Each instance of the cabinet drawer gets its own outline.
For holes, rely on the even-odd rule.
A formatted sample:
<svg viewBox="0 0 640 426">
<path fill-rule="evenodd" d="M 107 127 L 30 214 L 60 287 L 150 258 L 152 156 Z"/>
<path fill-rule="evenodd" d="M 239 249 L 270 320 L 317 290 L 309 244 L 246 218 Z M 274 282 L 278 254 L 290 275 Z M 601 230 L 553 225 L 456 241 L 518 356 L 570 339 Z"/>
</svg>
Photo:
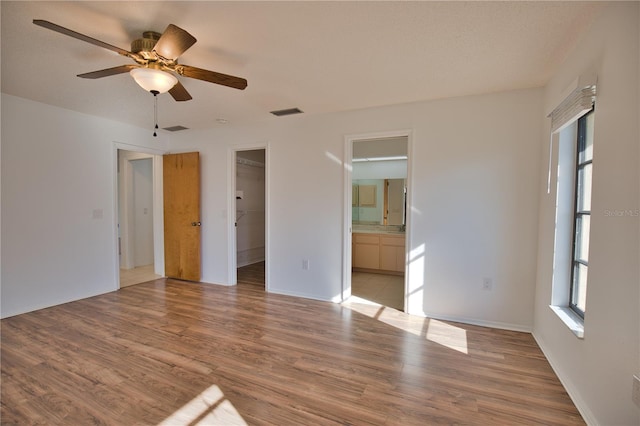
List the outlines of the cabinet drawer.
<svg viewBox="0 0 640 426">
<path fill-rule="evenodd" d="M 377 234 L 354 234 L 354 242 L 357 244 L 373 244 L 378 245 L 379 243 L 379 235 Z"/>
<path fill-rule="evenodd" d="M 380 245 L 391 246 L 404 247 L 405 243 L 405 238 L 402 236 L 395 236 L 381 235 L 380 238 Z"/>
</svg>

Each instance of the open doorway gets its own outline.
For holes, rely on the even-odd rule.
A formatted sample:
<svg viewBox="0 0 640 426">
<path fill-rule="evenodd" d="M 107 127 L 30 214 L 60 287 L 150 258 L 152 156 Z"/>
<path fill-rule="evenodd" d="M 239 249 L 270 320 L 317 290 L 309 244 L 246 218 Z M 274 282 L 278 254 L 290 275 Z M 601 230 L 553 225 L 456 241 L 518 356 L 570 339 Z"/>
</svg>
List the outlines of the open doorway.
<svg viewBox="0 0 640 426">
<path fill-rule="evenodd" d="M 403 311 L 406 305 L 406 250 L 408 159 L 408 134 L 400 134 L 377 137 L 367 137 L 348 140 L 352 166 L 349 181 L 350 188 L 349 227 L 351 233 L 350 262 L 345 262 L 351 266 L 348 276 L 352 296 L 395 309 Z"/>
<path fill-rule="evenodd" d="M 252 149 L 235 151 L 235 228 L 236 274 L 237 284 L 255 286 L 266 290 L 266 153 L 266 149 Z"/>
<path fill-rule="evenodd" d="M 119 258 L 119 280 L 120 288 L 156 279 L 162 277 L 156 272 L 160 265 L 156 265 L 156 242 L 154 236 L 155 225 L 156 221 L 154 205 L 154 155 L 144 153 L 118 149 L 117 153 L 118 169 L 118 236 Z"/>
</svg>

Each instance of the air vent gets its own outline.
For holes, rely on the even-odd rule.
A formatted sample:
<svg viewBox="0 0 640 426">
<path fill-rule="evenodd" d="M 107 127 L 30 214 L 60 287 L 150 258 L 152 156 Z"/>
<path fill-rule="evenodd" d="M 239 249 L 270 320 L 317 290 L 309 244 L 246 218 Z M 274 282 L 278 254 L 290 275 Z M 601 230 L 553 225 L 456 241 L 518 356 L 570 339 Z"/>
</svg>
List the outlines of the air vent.
<svg viewBox="0 0 640 426">
<path fill-rule="evenodd" d="M 185 127 L 180 125 L 175 125 L 177 126 L 166 127 L 162 129 L 165 130 L 172 132 L 180 131 L 184 130 L 188 130 L 189 129 Z"/>
<path fill-rule="evenodd" d="M 279 117 L 282 116 L 292 115 L 297 114 L 303 113 L 303 111 L 298 108 L 291 108 L 289 109 L 285 109 L 281 110 L 271 111 L 271 115 L 272 114 Z"/>
</svg>

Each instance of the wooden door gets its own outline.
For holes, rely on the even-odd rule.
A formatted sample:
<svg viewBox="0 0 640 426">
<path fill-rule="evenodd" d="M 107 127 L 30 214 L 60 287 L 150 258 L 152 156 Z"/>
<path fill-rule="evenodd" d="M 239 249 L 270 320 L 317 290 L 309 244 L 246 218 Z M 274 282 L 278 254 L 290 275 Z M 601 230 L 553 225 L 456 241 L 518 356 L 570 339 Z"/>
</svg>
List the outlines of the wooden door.
<svg viewBox="0 0 640 426">
<path fill-rule="evenodd" d="M 385 207 L 387 215 L 387 225 L 404 225 L 404 185 L 404 179 L 388 179 L 385 188 L 387 195 L 385 199 Z"/>
<path fill-rule="evenodd" d="M 200 201 L 200 183 L 199 152 L 172 154 L 165 155 L 163 159 L 164 229 L 165 263 L 165 276 L 172 278 L 193 281 L 199 281 L 201 268 Z"/>
</svg>

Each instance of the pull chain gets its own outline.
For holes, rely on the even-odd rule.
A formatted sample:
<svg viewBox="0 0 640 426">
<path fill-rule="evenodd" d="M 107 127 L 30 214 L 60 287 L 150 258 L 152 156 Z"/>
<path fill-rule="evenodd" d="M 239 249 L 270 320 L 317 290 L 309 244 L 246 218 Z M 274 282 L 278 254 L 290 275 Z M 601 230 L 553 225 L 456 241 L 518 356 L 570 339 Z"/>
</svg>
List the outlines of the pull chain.
<svg viewBox="0 0 640 426">
<path fill-rule="evenodd" d="M 154 125 L 155 123 L 153 136 L 157 138 L 157 134 L 156 130 L 160 127 L 158 127 L 158 122 L 157 115 L 158 117 L 157 108 L 157 96 L 159 92 L 155 90 L 150 91 L 154 96 Z"/>
</svg>

